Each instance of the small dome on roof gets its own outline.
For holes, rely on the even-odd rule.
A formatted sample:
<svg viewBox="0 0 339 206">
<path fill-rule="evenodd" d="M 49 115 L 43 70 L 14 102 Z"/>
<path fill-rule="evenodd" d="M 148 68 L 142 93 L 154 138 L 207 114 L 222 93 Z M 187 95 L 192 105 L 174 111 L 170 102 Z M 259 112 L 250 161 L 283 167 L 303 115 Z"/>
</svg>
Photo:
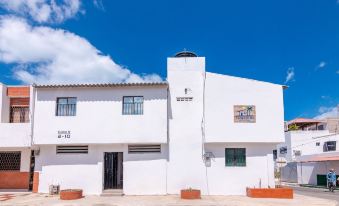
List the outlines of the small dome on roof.
<svg viewBox="0 0 339 206">
<path fill-rule="evenodd" d="M 175 57 L 197 57 L 197 56 L 194 52 L 186 51 L 182 51 L 177 53 L 176 52 Z"/>
</svg>

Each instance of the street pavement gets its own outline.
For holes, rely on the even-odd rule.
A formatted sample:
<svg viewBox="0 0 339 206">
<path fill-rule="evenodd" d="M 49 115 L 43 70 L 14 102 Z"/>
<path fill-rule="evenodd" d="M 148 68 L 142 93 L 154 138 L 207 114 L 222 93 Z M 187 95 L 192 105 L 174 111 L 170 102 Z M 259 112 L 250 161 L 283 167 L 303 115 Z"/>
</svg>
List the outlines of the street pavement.
<svg viewBox="0 0 339 206">
<path fill-rule="evenodd" d="M 339 190 L 334 191 L 333 193 L 331 192 L 329 192 L 329 190 L 325 188 L 312 188 L 306 187 L 292 186 L 292 187 L 294 190 L 295 194 L 303 195 L 311 197 L 321 198 L 324 199 L 333 200 L 337 201 L 337 205 L 339 206 Z"/>
</svg>

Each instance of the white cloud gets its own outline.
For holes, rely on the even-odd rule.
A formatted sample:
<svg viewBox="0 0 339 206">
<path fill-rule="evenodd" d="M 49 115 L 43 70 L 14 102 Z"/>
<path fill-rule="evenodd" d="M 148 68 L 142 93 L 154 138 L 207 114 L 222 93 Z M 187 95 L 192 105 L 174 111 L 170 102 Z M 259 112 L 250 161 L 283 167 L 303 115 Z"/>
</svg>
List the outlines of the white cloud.
<svg viewBox="0 0 339 206">
<path fill-rule="evenodd" d="M 102 0 L 93 0 L 93 3 L 95 7 L 103 11 L 105 10 Z"/>
<path fill-rule="evenodd" d="M 42 23 L 59 23 L 71 18 L 75 16 L 78 12 L 82 12 L 81 8 L 81 4 L 80 0 L 65 0 L 57 2 L 56 0 L 0 0 L 0 7 L 2 7 L 13 14 L 20 15 L 25 17 L 29 17 L 35 21 Z"/>
<path fill-rule="evenodd" d="M 323 68 L 328 64 L 326 62 L 322 61 L 317 65 L 317 69 L 321 69 Z"/>
<path fill-rule="evenodd" d="M 130 82 L 141 82 L 162 81 L 161 77 L 155 74 L 147 75 L 138 75 L 133 73 L 129 70 L 118 65 L 108 56 L 103 54 L 92 45 L 85 39 L 73 33 L 64 30 L 41 26 L 34 27 L 28 24 L 26 20 L 17 17 L 5 16 L 0 19 L 0 61 L 6 63 L 12 63 L 16 65 L 14 69 L 14 78 L 26 83 L 87 83 Z"/>
<path fill-rule="evenodd" d="M 332 107 L 320 107 L 318 111 L 320 114 L 313 118 L 318 119 L 323 119 L 333 117 L 339 117 L 339 105 Z"/>
<path fill-rule="evenodd" d="M 285 83 L 287 83 L 291 81 L 294 81 L 295 72 L 294 71 L 294 67 L 290 67 L 289 69 L 288 67 L 286 78 Z"/>
</svg>

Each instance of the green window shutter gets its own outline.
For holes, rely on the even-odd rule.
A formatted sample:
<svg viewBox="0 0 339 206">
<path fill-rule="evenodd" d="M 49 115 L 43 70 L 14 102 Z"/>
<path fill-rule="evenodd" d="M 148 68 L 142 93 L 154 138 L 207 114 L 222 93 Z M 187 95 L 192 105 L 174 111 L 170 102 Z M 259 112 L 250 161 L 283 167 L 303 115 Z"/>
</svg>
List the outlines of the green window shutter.
<svg viewBox="0 0 339 206">
<path fill-rule="evenodd" d="M 244 148 L 225 148 L 225 166 L 246 166 L 246 149 Z"/>
<path fill-rule="evenodd" d="M 237 162 L 236 166 L 246 166 L 246 152 L 245 148 L 238 148 L 236 154 L 236 164 Z"/>
<path fill-rule="evenodd" d="M 226 148 L 225 151 L 225 165 L 228 166 L 234 166 L 234 149 Z"/>
</svg>

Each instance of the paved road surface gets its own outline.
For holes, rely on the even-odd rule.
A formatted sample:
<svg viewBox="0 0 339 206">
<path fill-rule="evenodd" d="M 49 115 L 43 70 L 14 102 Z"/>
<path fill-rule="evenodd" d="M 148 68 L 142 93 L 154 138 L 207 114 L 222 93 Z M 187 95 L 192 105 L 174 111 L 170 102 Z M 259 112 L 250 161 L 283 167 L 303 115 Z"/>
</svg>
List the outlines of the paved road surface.
<svg viewBox="0 0 339 206">
<path fill-rule="evenodd" d="M 339 190 L 334 191 L 333 193 L 328 191 L 327 189 L 312 188 L 302 187 L 293 187 L 296 194 L 304 195 L 307 196 L 316 197 L 324 199 L 335 200 L 337 201 L 337 205 L 339 206 Z"/>
</svg>

